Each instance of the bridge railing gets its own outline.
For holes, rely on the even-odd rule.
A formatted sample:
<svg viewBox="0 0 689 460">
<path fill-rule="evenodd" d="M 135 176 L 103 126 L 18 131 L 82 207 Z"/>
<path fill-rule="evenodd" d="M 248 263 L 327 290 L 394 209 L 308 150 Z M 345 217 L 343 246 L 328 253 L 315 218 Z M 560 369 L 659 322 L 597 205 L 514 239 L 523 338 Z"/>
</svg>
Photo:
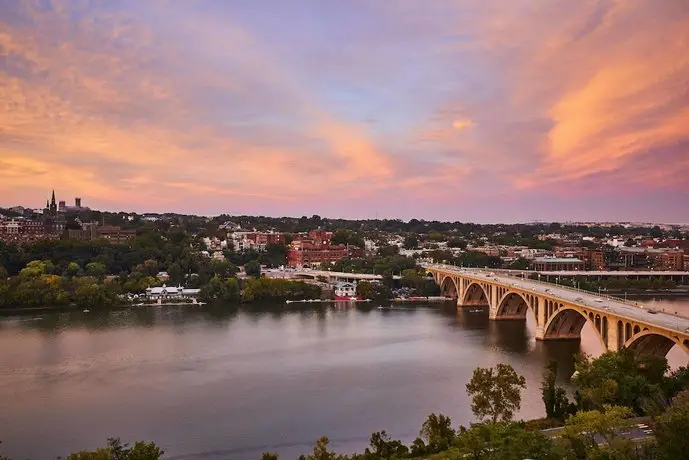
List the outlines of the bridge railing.
<svg viewBox="0 0 689 460">
<path fill-rule="evenodd" d="M 606 294 L 581 289 L 571 286 L 547 282 L 528 278 L 529 281 L 535 283 L 545 286 L 554 287 L 588 295 L 592 295 L 607 299 L 612 301 L 629 305 L 642 309 L 647 309 L 642 302 L 626 300 Z M 498 273 L 499 269 L 494 270 L 488 269 L 458 267 L 458 266 L 443 264 L 429 264 L 424 268 L 433 267 L 437 267 L 443 269 L 455 270 L 469 272 L 478 272 L 487 274 L 493 272 Z M 684 315 L 675 311 L 671 311 L 662 307 L 657 309 L 657 310 L 669 315 L 684 319 L 689 319 L 689 315 Z M 508 275 L 517 278 L 516 276 Z M 521 279 L 527 279 L 526 277 Z"/>
</svg>

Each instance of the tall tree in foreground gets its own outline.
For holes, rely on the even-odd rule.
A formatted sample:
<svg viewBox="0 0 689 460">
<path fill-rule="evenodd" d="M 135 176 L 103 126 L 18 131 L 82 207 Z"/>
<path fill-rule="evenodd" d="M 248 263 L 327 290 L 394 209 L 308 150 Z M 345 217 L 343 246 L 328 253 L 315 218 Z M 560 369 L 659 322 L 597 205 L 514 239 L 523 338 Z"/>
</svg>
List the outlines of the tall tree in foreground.
<svg viewBox="0 0 689 460">
<path fill-rule="evenodd" d="M 542 399 L 544 403 L 547 418 L 562 421 L 566 419 L 567 415 L 576 411 L 576 407 L 570 404 L 564 388 L 556 386 L 557 368 L 557 362 L 551 361 L 547 367 L 543 375 L 543 379 L 541 385 Z"/>
<path fill-rule="evenodd" d="M 493 423 L 512 420 L 515 411 L 519 409 L 521 402 L 521 390 L 526 388 L 525 378 L 517 373 L 512 366 L 500 363 L 494 368 L 476 368 L 470 381 L 466 386 L 467 393 L 472 397 L 472 411 L 476 418 L 482 421 L 488 420 Z"/>
<path fill-rule="evenodd" d="M 686 458 L 689 453 L 689 390 L 685 390 L 674 397 L 671 406 L 664 414 L 657 418 L 654 428 L 655 434 L 657 441 L 659 458 L 663 460 Z"/>
</svg>

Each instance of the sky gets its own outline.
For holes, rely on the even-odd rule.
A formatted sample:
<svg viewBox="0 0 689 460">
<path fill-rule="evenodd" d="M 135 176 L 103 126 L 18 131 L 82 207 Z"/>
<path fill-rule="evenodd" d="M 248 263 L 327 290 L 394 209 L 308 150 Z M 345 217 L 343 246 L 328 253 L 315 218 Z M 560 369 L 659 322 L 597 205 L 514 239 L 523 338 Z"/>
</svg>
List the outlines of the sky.
<svg viewBox="0 0 689 460">
<path fill-rule="evenodd" d="M 52 190 L 69 204 L 79 195 L 84 205 L 99 209 L 203 214 L 304 215 L 351 218 L 414 218 L 484 222 L 569 221 L 573 220 L 689 222 L 689 2 L 685 0 L 250 0 L 0 0 L 0 205 L 42 207 Z"/>
</svg>

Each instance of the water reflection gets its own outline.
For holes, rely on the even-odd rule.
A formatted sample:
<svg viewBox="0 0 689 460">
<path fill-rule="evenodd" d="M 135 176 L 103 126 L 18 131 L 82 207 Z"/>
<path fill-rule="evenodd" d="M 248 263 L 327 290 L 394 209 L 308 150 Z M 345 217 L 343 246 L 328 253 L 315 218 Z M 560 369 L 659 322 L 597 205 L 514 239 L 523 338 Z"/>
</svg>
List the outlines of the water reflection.
<svg viewBox="0 0 689 460">
<path fill-rule="evenodd" d="M 520 417 L 539 417 L 543 411 L 538 389 L 543 368 L 551 359 L 559 362 L 561 380 L 573 372 L 573 356 L 581 350 L 578 342 L 536 342 L 531 321 L 489 321 L 487 311 L 458 310 L 452 305 L 428 305 L 381 308 L 366 303 L 355 308 L 338 306 L 286 311 L 279 304 L 245 311 L 229 306 L 201 307 L 141 308 L 107 312 L 60 312 L 0 318 L 0 430 L 3 434 L 3 453 L 16 458 L 47 458 L 100 444 L 109 436 L 155 439 L 172 457 L 259 459 L 262 451 L 279 450 L 283 458 L 295 458 L 309 449 L 320 435 L 329 435 L 334 448 L 344 452 L 363 449 L 371 432 L 385 429 L 394 436 L 411 442 L 428 412 L 444 412 L 463 425 L 472 420 L 469 402 L 463 389 L 475 367 L 508 362 L 526 377 L 529 390 L 524 395 Z M 581 349 L 599 346 L 584 330 Z"/>
</svg>

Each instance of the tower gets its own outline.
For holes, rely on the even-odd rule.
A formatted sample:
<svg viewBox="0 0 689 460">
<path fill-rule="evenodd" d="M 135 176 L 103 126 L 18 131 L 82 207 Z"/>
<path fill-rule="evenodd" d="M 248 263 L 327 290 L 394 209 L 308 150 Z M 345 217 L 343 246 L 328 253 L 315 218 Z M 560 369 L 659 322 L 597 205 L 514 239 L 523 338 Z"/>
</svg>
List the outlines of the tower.
<svg viewBox="0 0 689 460">
<path fill-rule="evenodd" d="M 52 196 L 50 204 L 50 208 L 49 208 L 51 215 L 56 215 L 57 213 L 57 206 L 54 189 L 52 192 Z"/>
</svg>

